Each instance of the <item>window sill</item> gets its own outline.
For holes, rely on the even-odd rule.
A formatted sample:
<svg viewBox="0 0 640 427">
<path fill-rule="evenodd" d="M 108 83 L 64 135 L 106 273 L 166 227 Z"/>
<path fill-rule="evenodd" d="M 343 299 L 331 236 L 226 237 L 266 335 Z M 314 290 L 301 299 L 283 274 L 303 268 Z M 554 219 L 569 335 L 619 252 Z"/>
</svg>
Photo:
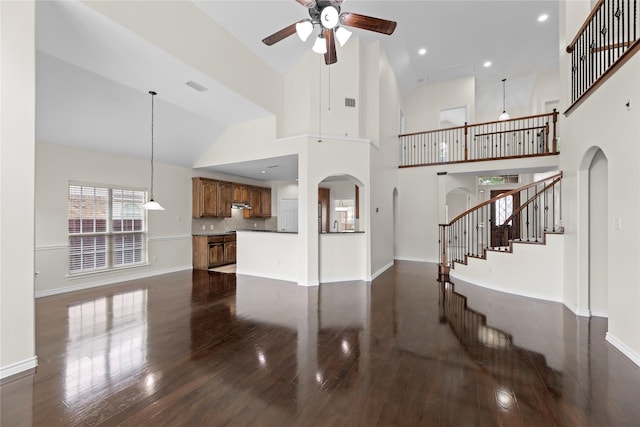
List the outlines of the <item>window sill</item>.
<svg viewBox="0 0 640 427">
<path fill-rule="evenodd" d="M 147 267 L 151 265 L 148 261 L 143 263 L 139 263 L 134 265 L 130 265 L 100 270 L 96 270 L 84 272 L 72 273 L 67 273 L 66 278 L 71 280 L 73 279 L 86 277 L 93 276 L 108 275 L 106 274 L 116 273 L 121 271 L 132 270 Z"/>
</svg>

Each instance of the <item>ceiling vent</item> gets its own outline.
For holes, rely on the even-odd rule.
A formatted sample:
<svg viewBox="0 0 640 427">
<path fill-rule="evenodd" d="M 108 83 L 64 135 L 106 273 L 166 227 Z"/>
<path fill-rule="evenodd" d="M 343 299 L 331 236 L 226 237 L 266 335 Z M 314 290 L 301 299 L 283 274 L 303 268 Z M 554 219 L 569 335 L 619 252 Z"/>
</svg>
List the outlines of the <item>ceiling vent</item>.
<svg viewBox="0 0 640 427">
<path fill-rule="evenodd" d="M 187 81 L 189 82 L 184 83 L 188 86 L 194 89 L 199 92 L 204 92 L 208 91 L 208 88 L 196 82 L 192 81 Z"/>
<path fill-rule="evenodd" d="M 353 98 L 345 98 L 345 106 L 348 107 L 355 107 L 356 105 L 356 100 Z"/>
</svg>

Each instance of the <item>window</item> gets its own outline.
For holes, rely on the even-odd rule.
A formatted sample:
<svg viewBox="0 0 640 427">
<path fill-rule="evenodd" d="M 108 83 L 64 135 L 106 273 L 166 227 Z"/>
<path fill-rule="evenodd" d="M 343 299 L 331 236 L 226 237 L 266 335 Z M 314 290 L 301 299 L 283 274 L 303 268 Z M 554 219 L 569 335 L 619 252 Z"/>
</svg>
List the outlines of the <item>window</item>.
<svg viewBox="0 0 640 427">
<path fill-rule="evenodd" d="M 142 190 L 119 188 L 108 186 L 97 186 L 69 183 L 68 204 L 69 268 L 69 274 L 104 270 L 145 263 L 147 259 L 146 246 L 146 215 L 142 206 L 146 199 L 146 192 Z"/>
<path fill-rule="evenodd" d="M 496 176 L 483 176 L 479 177 L 479 182 L 478 180 L 479 185 L 497 185 L 515 183 L 519 183 L 519 175 L 500 175 Z"/>
</svg>

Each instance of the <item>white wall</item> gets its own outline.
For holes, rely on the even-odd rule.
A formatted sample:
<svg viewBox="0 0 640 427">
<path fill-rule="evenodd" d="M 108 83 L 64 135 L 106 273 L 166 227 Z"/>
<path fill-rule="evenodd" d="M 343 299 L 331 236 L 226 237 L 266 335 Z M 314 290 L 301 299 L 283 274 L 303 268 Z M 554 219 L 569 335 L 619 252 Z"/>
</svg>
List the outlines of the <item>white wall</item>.
<svg viewBox="0 0 640 427">
<path fill-rule="evenodd" d="M 437 129 L 438 127 L 440 110 L 464 106 L 468 107 L 468 122 L 474 124 L 476 116 L 476 94 L 475 79 L 471 76 L 441 82 L 436 84 L 421 86 L 402 100 L 402 106 L 406 119 L 406 133 L 418 132 Z"/>
<path fill-rule="evenodd" d="M 36 367 L 34 311 L 34 257 L 33 253 L 34 227 L 35 112 L 35 11 L 33 2 L 0 2 L 1 56 L 0 80 L 2 96 L 0 114 L 1 127 L 0 140 L 0 268 L 0 379 Z"/>
<path fill-rule="evenodd" d="M 588 187 L 588 170 L 595 153 L 599 147 L 608 159 L 608 286 L 608 311 L 609 317 L 607 339 L 640 365 L 640 313 L 637 309 L 640 299 L 640 225 L 637 220 L 640 216 L 640 169 L 638 165 L 640 158 L 640 110 L 633 105 L 631 109 L 626 108 L 626 101 L 640 99 L 640 56 L 635 55 L 581 105 L 564 120 L 562 135 L 561 167 L 568 179 L 563 180 L 563 220 L 568 238 L 565 242 L 565 302 L 579 313 L 588 313 L 589 248 L 587 239 L 589 226 Z M 579 18 L 585 19 L 589 12 L 588 2 L 562 2 L 561 7 L 561 41 L 571 40 L 580 24 Z M 567 54 L 561 57 L 561 110 L 568 108 L 571 70 Z"/>
<path fill-rule="evenodd" d="M 515 243 L 513 247 L 513 253 L 492 251 L 487 251 L 487 259 L 468 258 L 467 265 L 456 263 L 450 274 L 454 278 L 463 280 L 484 287 L 523 296 L 558 302 L 562 302 L 563 298 L 562 292 L 563 286 L 562 280 L 564 243 L 564 236 L 557 234 L 546 234 L 546 244 L 537 244 Z M 525 273 L 535 271 L 535 274 Z"/>
</svg>

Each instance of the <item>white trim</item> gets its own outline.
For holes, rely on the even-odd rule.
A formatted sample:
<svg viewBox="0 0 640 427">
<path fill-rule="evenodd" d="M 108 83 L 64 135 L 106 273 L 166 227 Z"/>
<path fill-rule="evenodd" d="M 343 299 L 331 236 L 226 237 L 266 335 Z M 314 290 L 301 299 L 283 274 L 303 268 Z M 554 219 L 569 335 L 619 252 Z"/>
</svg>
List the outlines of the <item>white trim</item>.
<svg viewBox="0 0 640 427">
<path fill-rule="evenodd" d="M 33 357 L 17 362 L 4 366 L 0 367 L 0 380 L 23 372 L 28 370 L 35 369 L 38 365 L 37 355 Z"/>
<path fill-rule="evenodd" d="M 320 139 L 342 141 L 346 141 L 363 143 L 372 144 L 372 139 L 356 138 L 345 136 L 336 135 L 302 134 L 297 135 L 281 138 L 277 138 L 274 142 L 288 142 L 293 140 L 306 139 Z"/>
<path fill-rule="evenodd" d="M 601 311 L 595 310 L 590 310 L 591 316 L 604 318 L 608 318 L 608 311 L 606 310 Z"/>
<path fill-rule="evenodd" d="M 621 352 L 627 357 L 634 363 L 640 367 L 640 356 L 631 349 L 621 341 L 611 334 L 612 333 L 607 332 L 605 336 L 606 341 L 613 345 L 617 349 Z"/>
<path fill-rule="evenodd" d="M 67 250 L 68 248 L 68 244 L 63 244 L 61 245 L 49 245 L 35 246 L 35 251 L 41 251 L 60 250 Z"/>
<path fill-rule="evenodd" d="M 499 287 L 489 284 L 482 282 L 475 281 L 473 278 L 458 274 L 454 274 L 452 269 L 449 274 L 452 277 L 456 279 L 461 280 L 467 283 L 496 291 L 514 295 L 519 296 L 536 299 L 553 302 L 564 303 L 563 298 L 557 298 L 552 296 L 540 294 L 533 292 L 525 292 L 511 288 Z"/>
<path fill-rule="evenodd" d="M 155 241 L 153 242 L 162 241 L 168 241 L 192 239 L 192 235 L 177 235 L 175 236 L 170 236 L 150 237 L 149 236 L 148 241 Z"/>
<path fill-rule="evenodd" d="M 591 312 L 588 310 L 579 309 L 572 303 L 565 300 L 563 300 L 563 305 L 566 307 L 576 315 L 578 316 L 585 317 L 591 317 Z"/>
<path fill-rule="evenodd" d="M 168 236 L 152 237 L 148 237 L 147 240 L 151 242 L 164 241 L 182 240 L 191 239 L 193 235 L 178 235 L 174 236 Z M 61 244 L 43 245 L 35 246 L 35 251 L 65 250 L 68 250 L 68 243 Z"/>
<path fill-rule="evenodd" d="M 395 257 L 395 260 L 402 261 L 421 262 L 428 263 L 432 263 L 439 264 L 439 260 L 436 259 L 422 258 L 406 257 L 399 256 Z"/>
<path fill-rule="evenodd" d="M 372 275 L 371 280 L 372 281 L 374 280 L 387 270 L 392 267 L 393 267 L 394 263 L 394 259 L 387 264 L 378 270 Z"/>
<path fill-rule="evenodd" d="M 187 266 L 183 266 L 160 270 L 148 271 L 140 274 L 130 275 L 100 280 L 93 282 L 76 285 L 67 286 L 59 288 L 35 292 L 35 298 L 39 298 L 49 296 L 82 290 L 129 281 L 182 271 L 191 270 L 193 266 L 189 265 Z M 114 272 L 112 269 L 110 272 Z"/>
</svg>

